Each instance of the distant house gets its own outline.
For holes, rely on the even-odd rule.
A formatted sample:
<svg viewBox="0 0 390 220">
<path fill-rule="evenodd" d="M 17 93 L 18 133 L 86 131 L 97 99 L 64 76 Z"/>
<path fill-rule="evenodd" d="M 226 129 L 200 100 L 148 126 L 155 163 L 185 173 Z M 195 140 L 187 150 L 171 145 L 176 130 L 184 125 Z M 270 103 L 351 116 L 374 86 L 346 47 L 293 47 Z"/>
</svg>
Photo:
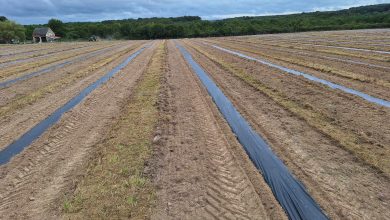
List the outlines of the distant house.
<svg viewBox="0 0 390 220">
<path fill-rule="evenodd" d="M 35 28 L 32 35 L 33 39 L 33 40 L 35 43 L 50 42 L 55 41 L 53 40 L 60 38 L 54 35 L 56 34 L 49 28 L 47 27 L 41 27 L 39 28 Z"/>
</svg>

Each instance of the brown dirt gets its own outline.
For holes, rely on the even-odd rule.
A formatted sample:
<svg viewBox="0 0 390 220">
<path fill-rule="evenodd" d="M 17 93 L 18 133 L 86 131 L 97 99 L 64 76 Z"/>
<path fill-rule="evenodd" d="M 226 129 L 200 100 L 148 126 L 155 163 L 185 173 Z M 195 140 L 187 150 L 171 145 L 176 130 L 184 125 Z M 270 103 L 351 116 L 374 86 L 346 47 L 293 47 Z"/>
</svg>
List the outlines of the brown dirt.
<svg viewBox="0 0 390 220">
<path fill-rule="evenodd" d="M 0 216 L 7 219 L 50 219 L 57 218 L 61 205 L 56 203 L 63 193 L 73 187 L 82 171 L 83 164 L 88 161 L 89 156 L 95 145 L 104 138 L 108 128 L 120 112 L 121 101 L 130 95 L 137 80 L 146 67 L 147 61 L 153 52 L 153 47 L 146 50 L 134 60 L 123 70 L 115 76 L 108 82 L 88 96 L 84 101 L 62 117 L 61 121 L 46 132 L 36 141 L 20 154 L 12 159 L 8 164 L 0 167 L 0 193 L 1 197 L 0 208 Z"/>
<path fill-rule="evenodd" d="M 13 64 L 9 64 L 9 62 L 16 61 L 25 62 L 25 59 L 34 58 L 34 59 L 38 59 L 42 56 L 49 57 L 46 55 L 50 55 L 52 56 L 58 54 L 56 53 L 60 53 L 68 51 L 75 51 L 88 47 L 94 47 L 97 45 L 84 43 L 85 44 L 80 44 L 74 43 L 76 44 L 70 44 L 56 45 L 56 47 L 47 49 L 40 50 L 24 53 L 17 54 L 15 55 L 11 55 L 4 57 L 3 56 L 0 60 L 0 66 L 5 65 L 15 65 Z"/>
<path fill-rule="evenodd" d="M 302 117 L 294 113 L 278 100 L 272 98 L 268 94 L 236 76 L 231 72 L 202 55 L 194 49 L 187 47 L 195 58 L 209 74 L 213 77 L 215 81 L 255 129 L 267 139 L 273 149 L 289 168 L 306 186 L 316 200 L 332 219 L 375 219 L 390 218 L 388 207 L 390 200 L 389 179 L 363 163 L 353 155 L 344 149 L 337 141 L 311 125 Z M 333 91 L 327 91 L 320 87 L 316 88 L 317 92 L 305 92 L 301 90 L 311 88 L 309 84 L 299 85 L 300 80 L 280 74 L 263 66 L 241 60 L 236 61 L 228 55 L 224 55 L 216 51 L 207 50 L 226 62 L 231 64 L 251 76 L 258 76 L 257 81 L 272 85 L 274 81 L 281 85 L 270 89 L 277 91 L 281 91 L 285 94 L 291 93 L 297 96 L 293 101 L 302 96 L 306 99 L 313 97 L 309 104 L 313 104 L 313 109 L 323 109 L 328 105 L 323 103 L 327 99 L 333 103 L 338 103 L 335 99 L 343 96 Z M 343 115 L 345 121 L 352 115 L 356 115 L 348 103 L 352 103 L 347 99 L 336 107 L 347 110 L 348 114 Z M 364 124 L 372 126 L 375 122 L 366 116 L 372 112 L 369 108 L 364 107 L 363 114 L 366 118 Z M 321 100 L 323 104 L 317 105 L 314 99 Z M 385 126 L 382 119 L 376 126 Z M 379 130 L 377 135 L 383 135 L 384 130 Z M 360 102 L 359 105 L 353 104 L 354 108 L 364 104 Z M 299 84 L 293 88 L 288 85 Z M 330 94 L 327 98 L 321 96 Z M 286 77 L 286 79 L 279 79 L 279 77 Z M 243 66 L 237 65 L 242 62 Z"/>
<path fill-rule="evenodd" d="M 18 105 L 14 106 L 14 103 L 19 102 L 18 97 L 8 105 L 0 108 L 5 111 L 9 108 L 15 108 L 7 111 L 7 115 L 1 117 L 0 122 L 4 125 L 0 129 L 0 134 L 2 137 L 0 141 L 0 150 L 9 144 L 18 137 L 33 127 L 37 123 L 45 118 L 56 109 L 64 104 L 77 94 L 84 88 L 95 81 L 122 61 L 126 57 L 138 48 L 134 48 L 134 50 L 129 51 L 105 65 L 86 73 L 85 77 L 77 78 L 76 81 L 68 85 L 58 80 L 60 80 L 55 73 L 47 76 L 42 75 L 21 83 L 26 87 L 35 88 L 37 93 L 32 92 L 32 97 L 28 93 L 28 98 L 21 99 L 20 108 Z M 61 75 L 66 78 L 73 77 L 70 75 L 77 73 L 76 71 L 67 76 L 67 69 L 60 74 Z M 55 85 L 55 87 L 51 88 L 51 80 L 57 81 L 61 82 L 60 85 Z M 48 85 L 48 92 L 41 93 L 40 89 Z M 42 77 L 46 78 L 42 82 L 46 82 L 46 85 L 42 85 L 39 79 Z M 17 84 L 4 91 L 10 91 L 14 87 L 18 88 L 20 86 Z M 74 66 L 81 68 L 80 64 Z M 105 60 L 100 61 L 104 62 Z"/>
<path fill-rule="evenodd" d="M 61 53 L 54 56 L 50 56 L 45 59 L 35 59 L 31 62 L 19 63 L 16 65 L 4 67 L 0 73 L 0 77 L 2 81 L 9 80 L 22 76 L 28 73 L 42 69 L 47 67 L 51 67 L 53 65 L 58 64 L 63 62 L 85 54 L 103 49 L 112 47 L 116 44 L 108 43 L 99 46 L 87 48 L 82 48 L 81 50 L 74 52 L 73 51 Z"/>
<path fill-rule="evenodd" d="M 300 39 L 301 34 L 293 34 L 291 35 L 273 35 L 255 36 L 239 37 L 238 39 L 242 40 L 249 41 L 254 44 L 258 44 L 278 47 L 285 48 L 293 48 L 302 50 L 306 50 L 319 52 L 336 55 L 340 55 L 367 59 L 375 61 L 386 61 L 390 60 L 388 54 L 381 54 L 372 52 L 364 51 L 359 51 L 349 50 L 337 48 L 324 47 L 312 46 L 317 43 L 310 43 L 306 44 L 304 40 L 316 40 L 319 36 L 307 36 L 302 39 Z M 349 39 L 353 47 L 358 48 L 354 43 L 356 39 Z M 365 37 L 364 41 L 369 42 L 372 38 Z M 373 49 L 382 50 L 381 48 L 360 48 L 363 49 Z M 380 38 L 384 42 L 388 43 L 385 37 Z M 347 36 L 348 32 L 342 32 L 345 36 Z M 386 36 L 386 31 L 380 34 Z M 333 38 L 333 36 L 328 36 L 329 40 Z M 338 46 L 334 42 L 331 46 Z"/>
<path fill-rule="evenodd" d="M 137 44 L 125 43 L 127 44 L 118 45 L 121 47 L 114 47 L 109 50 L 85 60 L 77 61 L 71 65 L 68 65 L 43 74 L 39 76 L 31 78 L 27 80 L 20 81 L 8 87 L 0 89 L 0 108 L 4 108 L 8 104 L 11 102 L 15 104 L 16 102 L 20 102 L 20 100 L 25 98 L 38 90 L 49 85 L 57 83 L 65 78 L 76 78 L 80 81 L 83 77 L 76 73 L 83 72 L 90 72 L 94 69 L 100 67 L 101 63 L 108 62 L 108 58 L 117 56 L 118 54 L 121 55 L 133 47 L 137 46 Z M 62 89 L 67 85 L 63 81 L 61 84 Z M 0 117 L 4 114 L 0 113 Z M 52 93 L 56 93 L 53 90 Z M 1 109 L 0 112 L 4 112 Z M 85 76 L 86 74 L 82 75 Z"/>
<path fill-rule="evenodd" d="M 49 54 L 53 53 L 57 53 L 62 51 L 66 51 L 71 48 L 77 48 L 94 47 L 98 47 L 104 45 L 122 43 L 118 41 L 114 42 L 101 41 L 103 42 L 68 42 L 64 43 L 44 44 L 35 44 L 19 45 L 15 45 L 9 46 L 9 48 L 4 50 L 4 49 L 1 50 L 2 54 L 9 54 L 7 55 L 0 55 L 0 63 L 4 63 L 16 60 L 30 58 L 39 58 L 40 56 Z M 26 48 L 17 50 L 18 46 L 23 46 Z"/>
<path fill-rule="evenodd" d="M 10 56 L 23 55 L 25 55 L 31 53 L 38 53 L 41 51 L 64 46 L 68 46 L 68 44 L 66 43 L 58 43 L 58 45 L 50 44 L 33 44 L 13 45 L 0 45 L 1 49 L 0 58 L 6 58 Z M 74 45 L 79 45 L 83 43 L 81 43 L 71 43 Z"/>
<path fill-rule="evenodd" d="M 148 62 L 146 70 L 140 78 L 130 97 L 124 100 L 119 119 L 113 125 L 106 139 L 94 147 L 95 155 L 90 163 L 85 174 L 81 179 L 75 191 L 65 198 L 63 204 L 64 219 L 125 219 L 129 218 L 136 219 L 149 219 L 155 199 L 155 191 L 148 175 L 144 175 L 144 170 L 147 165 L 146 161 L 151 158 L 153 134 L 158 120 L 158 97 L 160 93 L 160 85 L 161 77 L 164 72 L 166 61 L 166 47 L 164 42 L 160 42 L 152 57 Z"/>
<path fill-rule="evenodd" d="M 92 93 L 31 145 L 5 165 L 0 166 L 0 219 L 95 219 L 99 218 L 174 219 L 288 219 L 259 172 L 253 165 L 201 83 L 186 62 L 172 40 L 168 42 L 163 54 L 155 42 L 119 73 Z M 314 44 L 352 46 L 359 48 L 381 49 L 372 44 L 387 44 L 390 38 L 384 35 L 389 30 L 365 30 L 358 31 L 310 32 L 306 33 L 203 39 L 189 39 L 180 41 L 217 84 L 256 131 L 263 136 L 277 155 L 303 184 L 331 219 L 390 219 L 390 164 L 387 160 L 390 156 L 390 110 L 368 102 L 355 96 L 346 94 L 252 61 L 246 60 L 207 46 L 199 41 L 217 42 L 227 46 L 243 47 L 249 55 L 263 57 L 259 52 L 266 49 L 268 59 L 284 66 L 303 71 L 382 97 L 390 97 L 389 90 L 378 81 L 365 82 L 339 75 L 348 72 L 360 77 L 372 77 L 379 80 L 389 80 L 386 72 L 377 68 L 360 67 L 336 61 L 323 60 L 315 56 L 330 56 L 388 66 L 387 56 L 327 48 L 318 48 L 302 44 L 305 40 Z M 0 91 L 0 150 L 54 111 L 87 86 L 109 71 L 146 42 L 145 41 L 125 42 L 97 42 L 95 49 L 115 45 L 123 45 L 104 54 L 13 85 Z M 33 57 L 38 59 L 25 62 L 27 71 L 50 65 L 38 56 L 52 51 L 54 64 L 68 59 L 70 48 L 80 48 L 79 52 L 86 52 L 93 48 L 90 43 L 1 46 L 0 63 L 9 60 Z M 156 74 L 153 83 L 162 75 L 160 93 L 142 83 L 152 70 Z M 8 68 L 11 77 L 26 74 L 15 65 Z M 147 89 L 154 90 L 153 100 L 145 101 L 136 97 L 148 98 Z M 288 56 L 295 51 L 303 51 L 314 56 Z M 332 73 L 316 69 L 312 64 L 337 71 Z M 158 62 L 152 62 L 158 53 Z M 131 146 L 124 152 L 122 146 Z M 115 163 L 124 159 L 124 164 Z M 368 40 L 370 45 L 361 44 Z M 132 129 L 132 135 L 126 135 Z"/>
<path fill-rule="evenodd" d="M 253 172 L 253 166 L 247 166 L 249 159 L 241 153 L 236 153 L 244 150 L 239 145 L 226 125 L 222 120 L 216 108 L 194 75 L 189 69 L 172 41 L 168 44 L 168 62 L 169 70 L 165 76 L 165 80 L 163 98 L 164 106 L 162 110 L 167 122 L 162 125 L 162 143 L 156 148 L 155 181 L 157 189 L 157 207 L 152 219 L 198 219 L 219 218 L 246 219 L 278 219 L 285 218 L 284 213 L 273 197 L 269 188 L 259 176 L 259 172 Z M 255 186 L 252 181 L 256 182 Z"/>
<path fill-rule="evenodd" d="M 214 55 L 214 59 L 218 59 L 220 64 L 237 72 L 240 77 L 252 82 L 250 84 L 260 87 L 264 91 L 268 91 L 269 95 L 283 103 L 285 107 L 289 109 L 300 117 L 306 120 L 309 124 L 338 142 L 344 148 L 353 152 L 364 161 L 380 170 L 390 177 L 390 165 L 387 159 L 390 155 L 390 149 L 386 147 L 390 145 L 390 126 L 382 121 L 386 121 L 390 114 L 390 109 L 375 105 L 355 96 L 346 94 L 341 91 L 331 89 L 300 77 L 285 73 L 281 71 L 256 62 L 246 60 L 213 48 L 207 47 L 203 45 L 204 50 Z"/>
<path fill-rule="evenodd" d="M 320 67 L 324 67 L 324 71 L 330 71 L 327 73 L 337 75 L 338 72 L 346 72 L 351 74 L 362 75 L 359 77 L 367 77 L 374 78 L 378 80 L 385 80 L 389 81 L 390 77 L 386 73 L 390 68 L 387 62 L 374 62 L 369 60 L 359 59 L 355 57 L 351 57 L 332 55 L 322 53 L 308 50 L 304 51 L 292 48 L 280 48 L 273 46 L 263 45 L 259 43 L 252 43 L 249 41 L 244 41 L 233 38 L 220 41 L 225 42 L 229 42 L 238 46 L 249 47 L 252 51 L 261 53 L 268 57 L 278 60 L 293 61 L 290 63 L 311 67 L 307 64 L 310 64 L 318 66 L 317 70 L 321 70 Z M 344 59 L 382 66 L 384 68 L 353 63 L 349 63 L 342 60 L 334 60 L 337 59 Z M 272 54 L 264 53 L 266 51 Z M 328 59 L 330 58 L 336 58 L 334 59 Z"/>
<path fill-rule="evenodd" d="M 340 62 L 328 61 L 325 63 L 319 59 L 315 59 L 309 56 L 301 56 L 297 55 L 292 51 L 285 53 L 276 52 L 268 49 L 261 49 L 251 46 L 251 44 L 237 44 L 233 43 L 217 42 L 220 46 L 238 51 L 253 57 L 267 60 L 271 62 L 285 67 L 304 72 L 329 81 L 357 90 L 382 99 L 390 100 L 390 92 L 386 92 L 390 90 L 390 78 L 387 74 L 388 70 L 380 70 L 370 67 L 362 68 L 361 66 L 351 65 L 347 69 L 345 65 L 339 66 Z M 294 53 L 294 57 L 290 55 Z"/>
<path fill-rule="evenodd" d="M 263 40 L 268 42 L 281 43 L 292 43 L 290 42 L 299 43 L 314 43 L 326 45 L 337 45 L 348 46 L 356 48 L 368 49 L 385 50 L 383 47 L 374 47 L 377 46 L 382 46 L 386 45 L 389 46 L 388 39 L 389 29 L 379 29 L 373 30 L 367 29 L 369 30 L 361 30 L 339 31 L 306 32 L 299 33 L 281 34 L 275 34 L 263 35 L 255 36 L 256 39 Z M 243 36 L 242 39 L 254 39 L 254 36 Z"/>
</svg>

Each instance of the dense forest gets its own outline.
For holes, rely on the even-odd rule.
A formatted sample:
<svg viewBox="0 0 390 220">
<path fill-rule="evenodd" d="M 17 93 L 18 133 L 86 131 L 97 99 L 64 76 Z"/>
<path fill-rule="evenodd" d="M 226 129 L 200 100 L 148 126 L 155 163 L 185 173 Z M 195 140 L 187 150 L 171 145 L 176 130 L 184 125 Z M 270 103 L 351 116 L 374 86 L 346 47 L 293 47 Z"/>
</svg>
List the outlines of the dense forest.
<svg viewBox="0 0 390 220">
<path fill-rule="evenodd" d="M 31 39 L 32 32 L 35 27 L 44 26 L 48 26 L 52 28 L 54 32 L 64 40 L 88 39 L 92 35 L 107 39 L 154 39 L 219 36 L 246 35 L 289 32 L 331 30 L 373 28 L 386 28 L 390 27 L 390 4 L 375 5 L 358 7 L 336 11 L 303 13 L 287 15 L 266 16 L 252 17 L 240 17 L 215 21 L 203 20 L 199 17 L 195 16 L 188 16 L 173 18 L 147 18 L 116 20 L 110 20 L 99 22 L 75 22 L 65 23 L 56 19 L 51 19 L 46 25 L 25 25 L 25 33 L 27 40 Z"/>
</svg>

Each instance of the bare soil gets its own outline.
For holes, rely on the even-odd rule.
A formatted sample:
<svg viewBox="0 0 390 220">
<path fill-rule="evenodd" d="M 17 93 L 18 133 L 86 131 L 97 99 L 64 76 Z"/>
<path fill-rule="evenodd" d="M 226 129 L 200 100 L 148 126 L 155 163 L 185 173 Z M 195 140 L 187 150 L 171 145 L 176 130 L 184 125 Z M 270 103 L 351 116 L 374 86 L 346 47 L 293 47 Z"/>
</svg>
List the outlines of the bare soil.
<svg viewBox="0 0 390 220">
<path fill-rule="evenodd" d="M 138 44 L 127 43 L 118 46 L 120 47 L 107 48 L 110 49 L 103 53 L 99 54 L 88 59 L 84 59 L 77 61 L 73 64 L 64 66 L 42 74 L 42 77 L 34 77 L 26 80 L 20 81 L 18 83 L 9 86 L 0 90 L 0 104 L 1 108 L 10 103 L 11 102 L 15 103 L 18 100 L 22 99 L 31 94 L 44 87 L 57 83 L 62 80 L 66 78 L 75 78 L 82 81 L 83 75 L 78 75 L 79 72 L 90 72 L 95 69 L 101 67 L 102 63 L 105 63 L 109 61 L 108 58 L 117 56 L 126 53 L 129 49 L 133 49 Z M 66 85 L 63 81 L 61 84 L 63 89 Z M 116 59 L 112 59 L 113 62 Z M 56 93 L 53 90 L 52 93 Z M 78 57 L 73 57 L 76 59 Z"/>
<path fill-rule="evenodd" d="M 31 61 L 22 63 L 18 63 L 14 65 L 3 67 L 0 73 L 0 78 L 5 81 L 6 80 L 11 80 L 32 72 L 41 70 L 41 69 L 53 66 L 54 65 L 59 64 L 64 62 L 81 56 L 88 53 L 97 51 L 115 46 L 115 44 L 109 43 L 103 45 L 87 48 L 83 48 L 78 51 L 73 51 L 61 53 L 54 56 L 50 56 L 44 59 L 34 59 Z"/>
<path fill-rule="evenodd" d="M 36 124 L 48 116 L 58 108 L 63 105 L 86 87 L 98 79 L 121 62 L 139 47 L 133 47 L 135 48 L 130 48 L 114 60 L 109 60 L 110 62 L 102 66 L 97 63 L 94 64 L 99 68 L 93 68 L 85 72 L 86 73 L 80 72 L 85 76 L 79 77 L 73 77 L 73 74 L 77 74 L 79 72 L 70 72 L 66 69 L 58 75 L 54 74 L 50 74 L 47 76 L 42 75 L 20 83 L 28 88 L 34 88 L 34 90 L 26 94 L 21 90 L 22 94 L 12 99 L 15 99 L 8 104 L 0 108 L 2 111 L 6 112 L 6 115 L 2 115 L 0 120 L 3 125 L 0 129 L 0 134 L 2 137 L 0 141 L 0 150 L 9 144 L 18 137 L 30 129 Z M 4 90 L 6 94 L 10 90 L 12 95 L 13 88 L 18 88 L 20 84 L 16 84 L 11 87 Z M 68 84 L 61 78 L 74 78 Z M 76 67 L 82 68 L 83 66 L 76 65 Z M 104 62 L 107 57 L 99 62 Z M 41 81 L 39 78 L 45 78 Z M 46 82 L 46 84 L 41 83 Z"/>
<path fill-rule="evenodd" d="M 213 48 L 202 45 L 205 51 L 209 51 L 215 58 L 219 59 L 219 64 L 232 69 L 247 80 L 253 80 L 252 85 L 263 86 L 263 90 L 267 90 L 274 99 L 284 100 L 285 106 L 298 115 L 303 118 L 311 125 L 340 143 L 346 149 L 356 153 L 364 161 L 373 166 L 378 168 L 388 176 L 390 175 L 390 165 L 387 159 L 390 154 L 390 149 L 384 146 L 390 146 L 390 126 L 382 122 L 387 120 L 390 114 L 389 109 L 375 105 L 352 95 L 348 95 L 338 90 L 334 90 L 318 84 L 302 77 L 295 76 L 262 64 L 255 62 L 246 60 Z"/>
<path fill-rule="evenodd" d="M 234 49 L 243 52 L 243 53 L 256 58 L 264 59 L 279 65 L 306 73 L 326 80 L 332 82 L 351 88 L 382 99 L 390 100 L 390 77 L 387 73 L 390 69 L 379 69 L 372 67 L 366 67 L 356 66 L 355 64 L 345 65 L 344 62 L 341 66 L 339 62 L 329 61 L 324 62 L 325 59 L 316 59 L 308 55 L 304 55 L 300 56 L 293 51 L 289 51 L 281 53 L 265 48 L 259 49 L 259 48 L 250 44 L 236 44 L 221 42 L 220 45 Z"/>
<path fill-rule="evenodd" d="M 244 219 L 278 219 L 285 218 L 284 213 L 273 197 L 269 188 L 259 176 L 259 172 L 253 172 L 253 166 L 247 166 L 249 159 L 242 154 L 236 153 L 237 149 L 242 152 L 241 148 L 224 122 L 212 102 L 194 74 L 189 69 L 177 48 L 170 42 L 168 46 L 168 71 L 165 76 L 164 95 L 163 101 L 165 105 L 163 111 L 168 123 L 162 124 L 162 143 L 156 150 L 156 165 L 155 181 L 158 201 L 156 211 L 151 219 L 198 219 L 221 218 Z"/>
<path fill-rule="evenodd" d="M 144 171 L 151 156 L 153 140 L 159 137 L 157 133 L 154 137 L 155 128 L 158 121 L 158 99 L 160 92 L 161 76 L 165 72 L 166 56 L 166 42 L 159 42 L 153 54 L 130 96 L 123 101 L 119 119 L 113 124 L 107 137 L 96 146 L 93 158 L 89 164 L 86 173 L 81 179 L 74 192 L 70 192 L 63 202 L 63 219 L 129 219 L 148 219 L 156 200 L 154 186 Z"/>
<path fill-rule="evenodd" d="M 338 46 L 374 50 L 389 51 L 389 29 L 376 30 L 338 31 L 217 38 L 158 41 L 137 41 L 82 43 L 61 43 L 34 45 L 0 45 L 0 63 L 6 64 L 0 71 L 1 82 L 105 48 L 107 52 L 9 86 L 0 90 L 0 151 L 92 83 L 105 74 L 147 43 L 151 45 L 106 83 L 94 91 L 33 143 L 8 163 L 0 167 L 0 219 L 191 219 L 288 219 L 258 170 L 253 165 L 196 75 L 191 69 L 174 44 L 180 42 L 210 76 L 254 129 L 267 141 L 274 152 L 303 184 L 330 219 L 390 219 L 390 123 L 390 110 L 359 98 L 262 64 L 244 59 L 211 47 L 203 42 L 214 43 L 262 59 L 316 76 L 390 101 L 388 67 L 389 55 L 366 51 L 358 51 L 314 45 Z M 342 60 L 362 62 L 378 66 L 347 63 Z"/>
<path fill-rule="evenodd" d="M 340 145 L 337 139 L 333 138 L 309 123 L 302 116 L 298 115 L 277 99 L 258 89 L 219 64 L 215 63 L 191 47 L 187 47 L 201 65 L 213 78 L 219 86 L 256 130 L 268 140 L 272 148 L 291 170 L 305 185 L 316 200 L 331 218 L 340 219 L 379 219 L 390 215 L 387 207 L 390 201 L 389 178 L 367 165 Z M 273 70 L 257 64 L 243 61 L 229 55 L 220 53 L 216 50 L 203 48 L 225 62 L 237 66 L 237 70 L 241 70 L 252 76 L 257 76 L 257 80 L 271 86 L 271 90 L 281 91 L 285 94 L 292 94 L 288 99 L 293 102 L 300 99 L 310 100 L 309 103 L 314 106 L 309 109 L 325 109 L 327 99 L 334 104 L 339 102 L 333 99 L 344 97 L 332 91 L 328 91 L 324 88 L 319 87 L 314 90 L 324 90 L 316 92 L 306 92 L 310 87 L 310 83 L 301 84 L 302 79 L 280 74 Z M 347 99 L 338 106 L 337 110 L 349 107 L 348 114 L 343 115 L 344 121 L 360 121 L 348 119 L 348 116 L 353 115 L 350 106 L 352 105 L 356 108 L 364 103 L 347 105 Z M 374 120 L 366 115 L 372 111 L 364 107 L 365 110 L 361 118 L 368 117 L 359 129 L 364 129 L 364 125 L 373 125 Z M 382 122 L 389 116 L 387 112 L 376 126 L 387 126 Z M 386 129 L 379 130 L 377 135 L 383 135 Z M 357 129 L 355 123 L 349 129 Z M 322 97 L 325 93 L 330 95 L 326 98 Z M 281 85 L 277 87 L 272 87 L 276 83 Z M 383 158 L 385 164 L 389 164 L 385 161 L 388 156 Z M 369 150 L 373 154 L 375 147 Z M 290 87 L 297 83 L 296 87 Z M 316 100 L 320 100 L 316 106 Z"/>
<path fill-rule="evenodd" d="M 82 173 L 84 165 L 93 151 L 95 145 L 105 137 L 110 126 L 121 111 L 121 101 L 130 95 L 139 77 L 148 64 L 145 60 L 149 59 L 154 47 L 148 49 L 133 61 L 124 69 L 101 87 L 96 90 L 80 104 L 62 117 L 61 121 L 51 128 L 27 149 L 13 159 L 6 165 L 0 167 L 0 193 L 1 197 L 0 210 L 0 216 L 6 219 L 19 219 L 23 218 L 36 219 L 45 219 L 56 218 L 61 211 L 63 205 L 55 203 L 65 192 L 73 187 Z"/>
</svg>

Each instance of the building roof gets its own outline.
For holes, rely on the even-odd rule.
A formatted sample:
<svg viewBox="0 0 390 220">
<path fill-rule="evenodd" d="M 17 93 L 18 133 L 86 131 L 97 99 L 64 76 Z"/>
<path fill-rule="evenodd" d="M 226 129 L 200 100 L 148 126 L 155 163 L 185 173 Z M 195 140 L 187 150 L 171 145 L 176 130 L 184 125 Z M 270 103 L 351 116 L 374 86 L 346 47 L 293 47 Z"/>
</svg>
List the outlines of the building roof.
<svg viewBox="0 0 390 220">
<path fill-rule="evenodd" d="M 33 32 L 33 36 L 46 36 L 47 33 L 50 32 L 54 34 L 54 33 L 50 28 L 46 27 L 41 27 L 39 28 L 35 28 Z"/>
</svg>

